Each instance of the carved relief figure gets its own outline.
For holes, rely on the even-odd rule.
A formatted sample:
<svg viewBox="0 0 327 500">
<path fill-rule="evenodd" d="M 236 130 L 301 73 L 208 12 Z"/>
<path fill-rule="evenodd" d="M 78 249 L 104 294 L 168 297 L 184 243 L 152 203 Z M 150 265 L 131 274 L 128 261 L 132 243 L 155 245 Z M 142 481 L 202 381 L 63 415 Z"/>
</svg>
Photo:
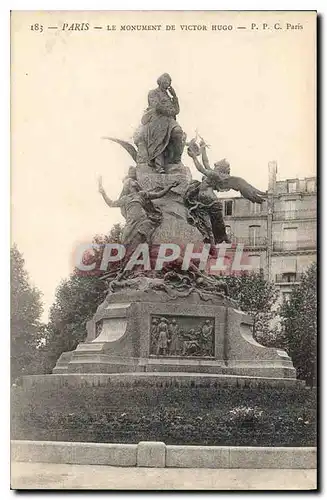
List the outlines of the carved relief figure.
<svg viewBox="0 0 327 500">
<path fill-rule="evenodd" d="M 169 352 L 171 355 L 175 355 L 179 354 L 180 349 L 179 328 L 178 323 L 177 325 L 176 319 L 173 319 L 170 324 L 169 326 L 170 340 L 170 347 Z"/>
<path fill-rule="evenodd" d="M 157 318 L 152 318 L 151 327 L 151 347 L 150 351 L 153 352 L 157 351 L 156 350 L 157 343 L 158 339 L 158 327 L 159 319 Z"/>
<path fill-rule="evenodd" d="M 205 357 L 210 356 L 214 356 L 214 324 L 213 320 L 201 318 L 190 318 L 186 319 L 181 317 L 175 318 L 159 316 L 151 319 L 150 342 L 150 354 L 160 356 L 201 356 Z"/>
<path fill-rule="evenodd" d="M 159 355 L 167 355 L 168 350 L 169 336 L 168 326 L 168 322 L 166 318 L 161 318 L 157 328 L 158 330 L 157 350 L 156 354 Z"/>
<path fill-rule="evenodd" d="M 206 320 L 204 325 L 203 325 L 201 330 L 202 340 L 202 346 L 206 354 L 210 355 L 212 352 L 212 344 L 213 338 L 212 334 L 213 332 L 213 325 L 211 321 L 210 320 Z"/>
<path fill-rule="evenodd" d="M 191 355 L 196 355 L 200 354 L 200 349 L 199 339 L 197 338 L 196 331 L 195 329 L 190 329 L 188 332 L 184 333 L 183 349 L 182 353 L 184 356 Z"/>
</svg>

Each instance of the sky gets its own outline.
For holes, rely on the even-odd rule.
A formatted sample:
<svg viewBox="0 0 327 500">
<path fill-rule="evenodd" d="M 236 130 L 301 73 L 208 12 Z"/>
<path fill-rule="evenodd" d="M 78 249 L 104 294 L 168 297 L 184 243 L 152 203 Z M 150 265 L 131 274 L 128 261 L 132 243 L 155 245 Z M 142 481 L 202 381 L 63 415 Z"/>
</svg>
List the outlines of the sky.
<svg viewBox="0 0 327 500">
<path fill-rule="evenodd" d="M 97 190 L 97 178 L 101 173 L 106 191 L 111 198 L 118 198 L 121 188 L 121 182 L 133 160 L 119 146 L 102 139 L 105 135 L 130 140 L 147 104 L 147 92 L 156 87 L 156 78 L 164 72 L 170 72 L 180 103 L 178 121 L 190 138 L 197 129 L 210 145 L 209 158 L 213 162 L 224 157 L 231 163 L 232 175 L 241 176 L 261 190 L 267 190 L 269 161 L 277 161 L 279 179 L 315 176 L 315 15 L 303 12 L 278 13 L 188 12 L 58 12 L 17 12 L 12 15 L 11 79 L 11 163 L 12 175 L 11 190 L 12 240 L 23 254 L 32 283 L 43 293 L 44 320 L 53 301 L 56 287 L 72 270 L 71 255 L 79 242 L 92 240 L 94 235 L 108 233 L 114 223 L 123 221 L 118 209 L 111 209 L 105 205 Z M 303 29 L 291 30 L 237 30 L 235 26 L 248 25 L 252 23 L 302 24 Z M 176 24 L 176 30 L 129 32 L 119 30 L 121 24 Z M 91 25 L 88 31 L 61 30 L 62 24 L 83 23 Z M 181 31 L 181 24 L 207 25 L 207 31 Z M 211 24 L 233 24 L 232 31 L 211 31 Z M 191 168 L 194 178 L 200 178 L 185 154 L 182 161 Z M 44 27 L 43 32 L 30 29 L 37 22 Z M 116 32 L 105 29 L 107 25 L 117 25 Z M 49 30 L 47 26 L 58 26 L 57 30 Z M 103 30 L 95 30 L 93 26 L 103 26 Z"/>
</svg>

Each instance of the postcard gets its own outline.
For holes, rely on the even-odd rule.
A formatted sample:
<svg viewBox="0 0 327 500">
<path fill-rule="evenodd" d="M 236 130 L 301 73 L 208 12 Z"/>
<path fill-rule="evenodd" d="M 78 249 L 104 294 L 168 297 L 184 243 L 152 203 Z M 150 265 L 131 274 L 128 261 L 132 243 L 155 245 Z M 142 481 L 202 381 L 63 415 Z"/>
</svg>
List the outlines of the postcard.
<svg viewBox="0 0 327 500">
<path fill-rule="evenodd" d="M 316 62 L 316 11 L 13 11 L 11 17 L 11 489 L 164 490 L 316 490 L 317 285 Z"/>
</svg>

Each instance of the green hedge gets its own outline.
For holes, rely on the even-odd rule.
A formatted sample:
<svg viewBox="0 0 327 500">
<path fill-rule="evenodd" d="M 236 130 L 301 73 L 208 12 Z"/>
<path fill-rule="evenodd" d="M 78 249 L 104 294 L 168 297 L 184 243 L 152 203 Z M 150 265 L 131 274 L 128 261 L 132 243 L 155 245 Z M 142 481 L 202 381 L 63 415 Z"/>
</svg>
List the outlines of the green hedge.
<svg viewBox="0 0 327 500">
<path fill-rule="evenodd" d="M 57 391 L 35 389 L 24 392 L 22 388 L 14 388 L 12 396 L 12 439 L 136 443 L 143 440 L 159 440 L 169 444 L 209 445 L 224 446 L 316 446 L 316 396 L 313 390 L 304 388 L 290 389 L 219 388 L 211 387 L 122 387 L 105 387 L 87 387 L 75 389 L 64 387 Z"/>
</svg>

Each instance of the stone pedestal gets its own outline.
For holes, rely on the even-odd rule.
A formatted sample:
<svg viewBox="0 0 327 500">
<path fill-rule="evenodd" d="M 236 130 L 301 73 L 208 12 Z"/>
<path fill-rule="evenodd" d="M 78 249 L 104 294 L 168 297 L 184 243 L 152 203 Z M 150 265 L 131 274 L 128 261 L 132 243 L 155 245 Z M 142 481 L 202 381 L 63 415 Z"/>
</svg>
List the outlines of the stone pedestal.
<svg viewBox="0 0 327 500">
<path fill-rule="evenodd" d="M 165 373 L 206 374 L 295 379 L 295 370 L 290 359 L 285 352 L 261 346 L 252 337 L 252 319 L 247 315 L 233 308 L 227 298 L 215 297 L 204 303 L 195 292 L 186 298 L 169 301 L 163 292 L 152 292 L 125 291 L 111 295 L 99 308 L 93 319 L 88 325 L 88 334 L 84 343 L 79 344 L 75 351 L 62 354 L 53 370 L 54 374 L 99 373 Z M 178 334 L 174 340 L 170 339 L 166 349 L 161 349 L 156 326 L 163 320 L 170 328 L 172 324 L 177 325 Z M 203 329 L 206 324 L 208 333 L 206 343 L 201 342 Z"/>
<path fill-rule="evenodd" d="M 161 209 L 163 217 L 162 223 L 155 231 L 153 235 L 152 242 L 154 245 L 162 243 L 174 243 L 182 246 L 188 243 L 197 243 L 202 242 L 203 237 L 197 228 L 191 225 L 187 221 L 187 211 L 183 201 L 183 197 L 189 184 L 192 179 L 189 168 L 181 164 L 172 164 L 165 167 L 167 173 L 163 174 L 155 173 L 153 169 L 145 164 L 139 164 L 137 168 L 137 178 L 138 182 L 142 188 L 147 191 L 152 191 L 160 188 L 162 189 L 175 182 L 179 182 L 178 186 L 175 187 L 161 199 L 154 200 L 154 203 Z"/>
</svg>

